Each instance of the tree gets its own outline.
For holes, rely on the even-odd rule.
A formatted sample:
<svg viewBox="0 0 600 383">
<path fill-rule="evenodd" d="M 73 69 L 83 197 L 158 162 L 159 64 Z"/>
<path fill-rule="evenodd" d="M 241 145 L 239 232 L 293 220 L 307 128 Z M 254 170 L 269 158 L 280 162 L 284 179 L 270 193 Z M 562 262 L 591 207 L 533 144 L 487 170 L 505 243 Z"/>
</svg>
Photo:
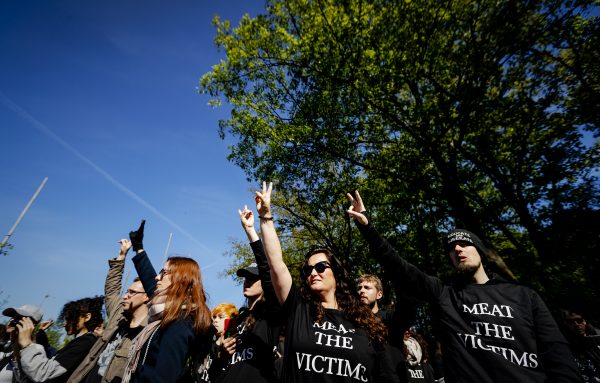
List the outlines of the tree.
<svg viewBox="0 0 600 383">
<path fill-rule="evenodd" d="M 287 207 L 304 218 L 284 223 L 284 230 L 298 230 L 309 217 L 320 219 L 333 213 L 346 192 L 360 187 L 380 231 L 391 239 L 407 258 L 433 273 L 445 264 L 439 238 L 449 227 L 462 226 L 477 232 L 492 249 L 492 259 L 505 273 L 533 286 L 560 305 L 572 280 L 597 301 L 599 261 L 581 253 L 598 250 L 598 202 L 598 142 L 585 142 L 583 134 L 598 140 L 598 104 L 591 101 L 598 93 L 597 51 L 590 44 L 598 39 L 599 19 L 590 15 L 594 1 L 384 1 L 356 2 L 289 0 L 268 0 L 265 14 L 252 18 L 245 16 L 237 27 L 216 18 L 216 44 L 224 49 L 227 57 L 201 78 L 201 90 L 213 96 L 215 106 L 223 96 L 232 106 L 230 118 L 220 122 L 220 133 L 238 138 L 228 158 L 245 170 L 250 180 L 277 179 L 279 190 L 293 197 Z M 341 243 L 349 258 L 365 251 Z M 325 230 L 311 233 L 323 242 Z"/>
</svg>

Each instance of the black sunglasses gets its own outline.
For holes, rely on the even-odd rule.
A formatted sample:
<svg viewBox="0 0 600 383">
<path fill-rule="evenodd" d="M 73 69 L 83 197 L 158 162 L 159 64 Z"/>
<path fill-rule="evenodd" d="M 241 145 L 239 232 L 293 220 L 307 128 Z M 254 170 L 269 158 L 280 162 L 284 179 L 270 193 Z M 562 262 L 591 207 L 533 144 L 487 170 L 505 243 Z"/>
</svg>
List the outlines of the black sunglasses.
<svg viewBox="0 0 600 383">
<path fill-rule="evenodd" d="M 323 273 L 327 268 L 331 268 L 329 262 L 325 261 L 320 261 L 313 265 L 310 265 L 306 264 L 302 266 L 302 272 L 304 276 L 309 276 L 312 272 L 313 269 L 315 269 L 317 273 Z"/>
</svg>

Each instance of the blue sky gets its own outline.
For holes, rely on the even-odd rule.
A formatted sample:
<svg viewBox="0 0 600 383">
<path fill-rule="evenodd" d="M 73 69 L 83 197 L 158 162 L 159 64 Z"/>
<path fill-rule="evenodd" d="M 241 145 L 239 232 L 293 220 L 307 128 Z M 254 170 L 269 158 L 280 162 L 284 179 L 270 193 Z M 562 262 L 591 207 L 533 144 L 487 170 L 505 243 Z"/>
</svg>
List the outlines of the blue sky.
<svg viewBox="0 0 600 383">
<path fill-rule="evenodd" d="M 169 254 L 191 256 L 201 264 L 210 307 L 225 301 L 242 304 L 241 288 L 231 279 L 218 276 L 231 260 L 223 255 L 231 238 L 245 239 L 236 210 L 254 199 L 242 171 L 226 160 L 229 143 L 218 138 L 218 119 L 226 117 L 227 108 L 212 109 L 207 105 L 208 97 L 197 93 L 198 79 L 225 55 L 213 45 L 215 30 L 210 20 L 217 14 L 236 25 L 244 13 L 257 14 L 265 4 L 255 0 L 206 1 L 202 0 L 123 0 L 57 0 L 53 1 L 9 0 L 0 2 L 0 116 L 1 147 L 0 234 L 4 237 L 42 180 L 49 177 L 46 186 L 13 235 L 8 256 L 0 257 L 0 300 L 9 299 L 4 308 L 29 303 L 43 306 L 46 318 L 55 318 L 66 301 L 102 293 L 108 260 L 119 252 L 117 241 L 137 226 L 142 218 L 147 219 L 145 246 L 157 270 L 161 267 L 169 236 L 173 232 Z M 135 273 L 129 260 L 125 272 L 130 282 Z"/>
</svg>

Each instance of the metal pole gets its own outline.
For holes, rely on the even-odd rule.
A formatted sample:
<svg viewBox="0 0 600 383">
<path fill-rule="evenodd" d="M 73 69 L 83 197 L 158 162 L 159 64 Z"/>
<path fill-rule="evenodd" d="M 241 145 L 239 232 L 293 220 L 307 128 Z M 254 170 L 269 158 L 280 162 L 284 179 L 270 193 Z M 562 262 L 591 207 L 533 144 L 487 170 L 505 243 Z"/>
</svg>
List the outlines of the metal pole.
<svg viewBox="0 0 600 383">
<path fill-rule="evenodd" d="M 168 252 L 170 247 L 173 234 L 172 231 L 169 236 L 169 238 L 167 246 L 164 253 L 164 260 L 166 260 L 168 255 Z"/>
<path fill-rule="evenodd" d="M 40 185 L 19 216 L 7 235 L 5 236 L 3 240 L 0 244 L 0 248 L 6 244 L 18 225 L 23 217 L 26 213 L 45 185 L 48 179 L 46 176 Z"/>
</svg>

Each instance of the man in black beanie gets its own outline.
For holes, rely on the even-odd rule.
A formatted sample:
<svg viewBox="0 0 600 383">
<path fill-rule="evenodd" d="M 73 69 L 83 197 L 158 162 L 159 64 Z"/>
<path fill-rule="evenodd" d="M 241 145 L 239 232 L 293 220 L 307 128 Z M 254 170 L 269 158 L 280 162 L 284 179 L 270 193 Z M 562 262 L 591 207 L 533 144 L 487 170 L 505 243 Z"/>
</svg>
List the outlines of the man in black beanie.
<svg viewBox="0 0 600 383">
<path fill-rule="evenodd" d="M 444 361 L 444 378 L 446 382 L 476 382 L 480 383 L 505 382 L 581 382 L 573 356 L 564 337 L 560 332 L 552 316 L 539 295 L 529 288 L 508 282 L 492 274 L 488 275 L 483 266 L 486 251 L 482 241 L 472 232 L 462 229 L 454 229 L 447 234 L 444 244 L 448 255 L 457 272 L 457 278 L 450 284 L 426 274 L 402 258 L 383 237 L 379 235 L 366 216 L 366 210 L 359 194 L 355 191 L 355 195 L 347 194 L 352 204 L 347 212 L 355 221 L 362 235 L 369 244 L 370 251 L 384 269 L 397 275 L 397 283 L 417 298 L 429 302 L 441 342 Z"/>
</svg>

